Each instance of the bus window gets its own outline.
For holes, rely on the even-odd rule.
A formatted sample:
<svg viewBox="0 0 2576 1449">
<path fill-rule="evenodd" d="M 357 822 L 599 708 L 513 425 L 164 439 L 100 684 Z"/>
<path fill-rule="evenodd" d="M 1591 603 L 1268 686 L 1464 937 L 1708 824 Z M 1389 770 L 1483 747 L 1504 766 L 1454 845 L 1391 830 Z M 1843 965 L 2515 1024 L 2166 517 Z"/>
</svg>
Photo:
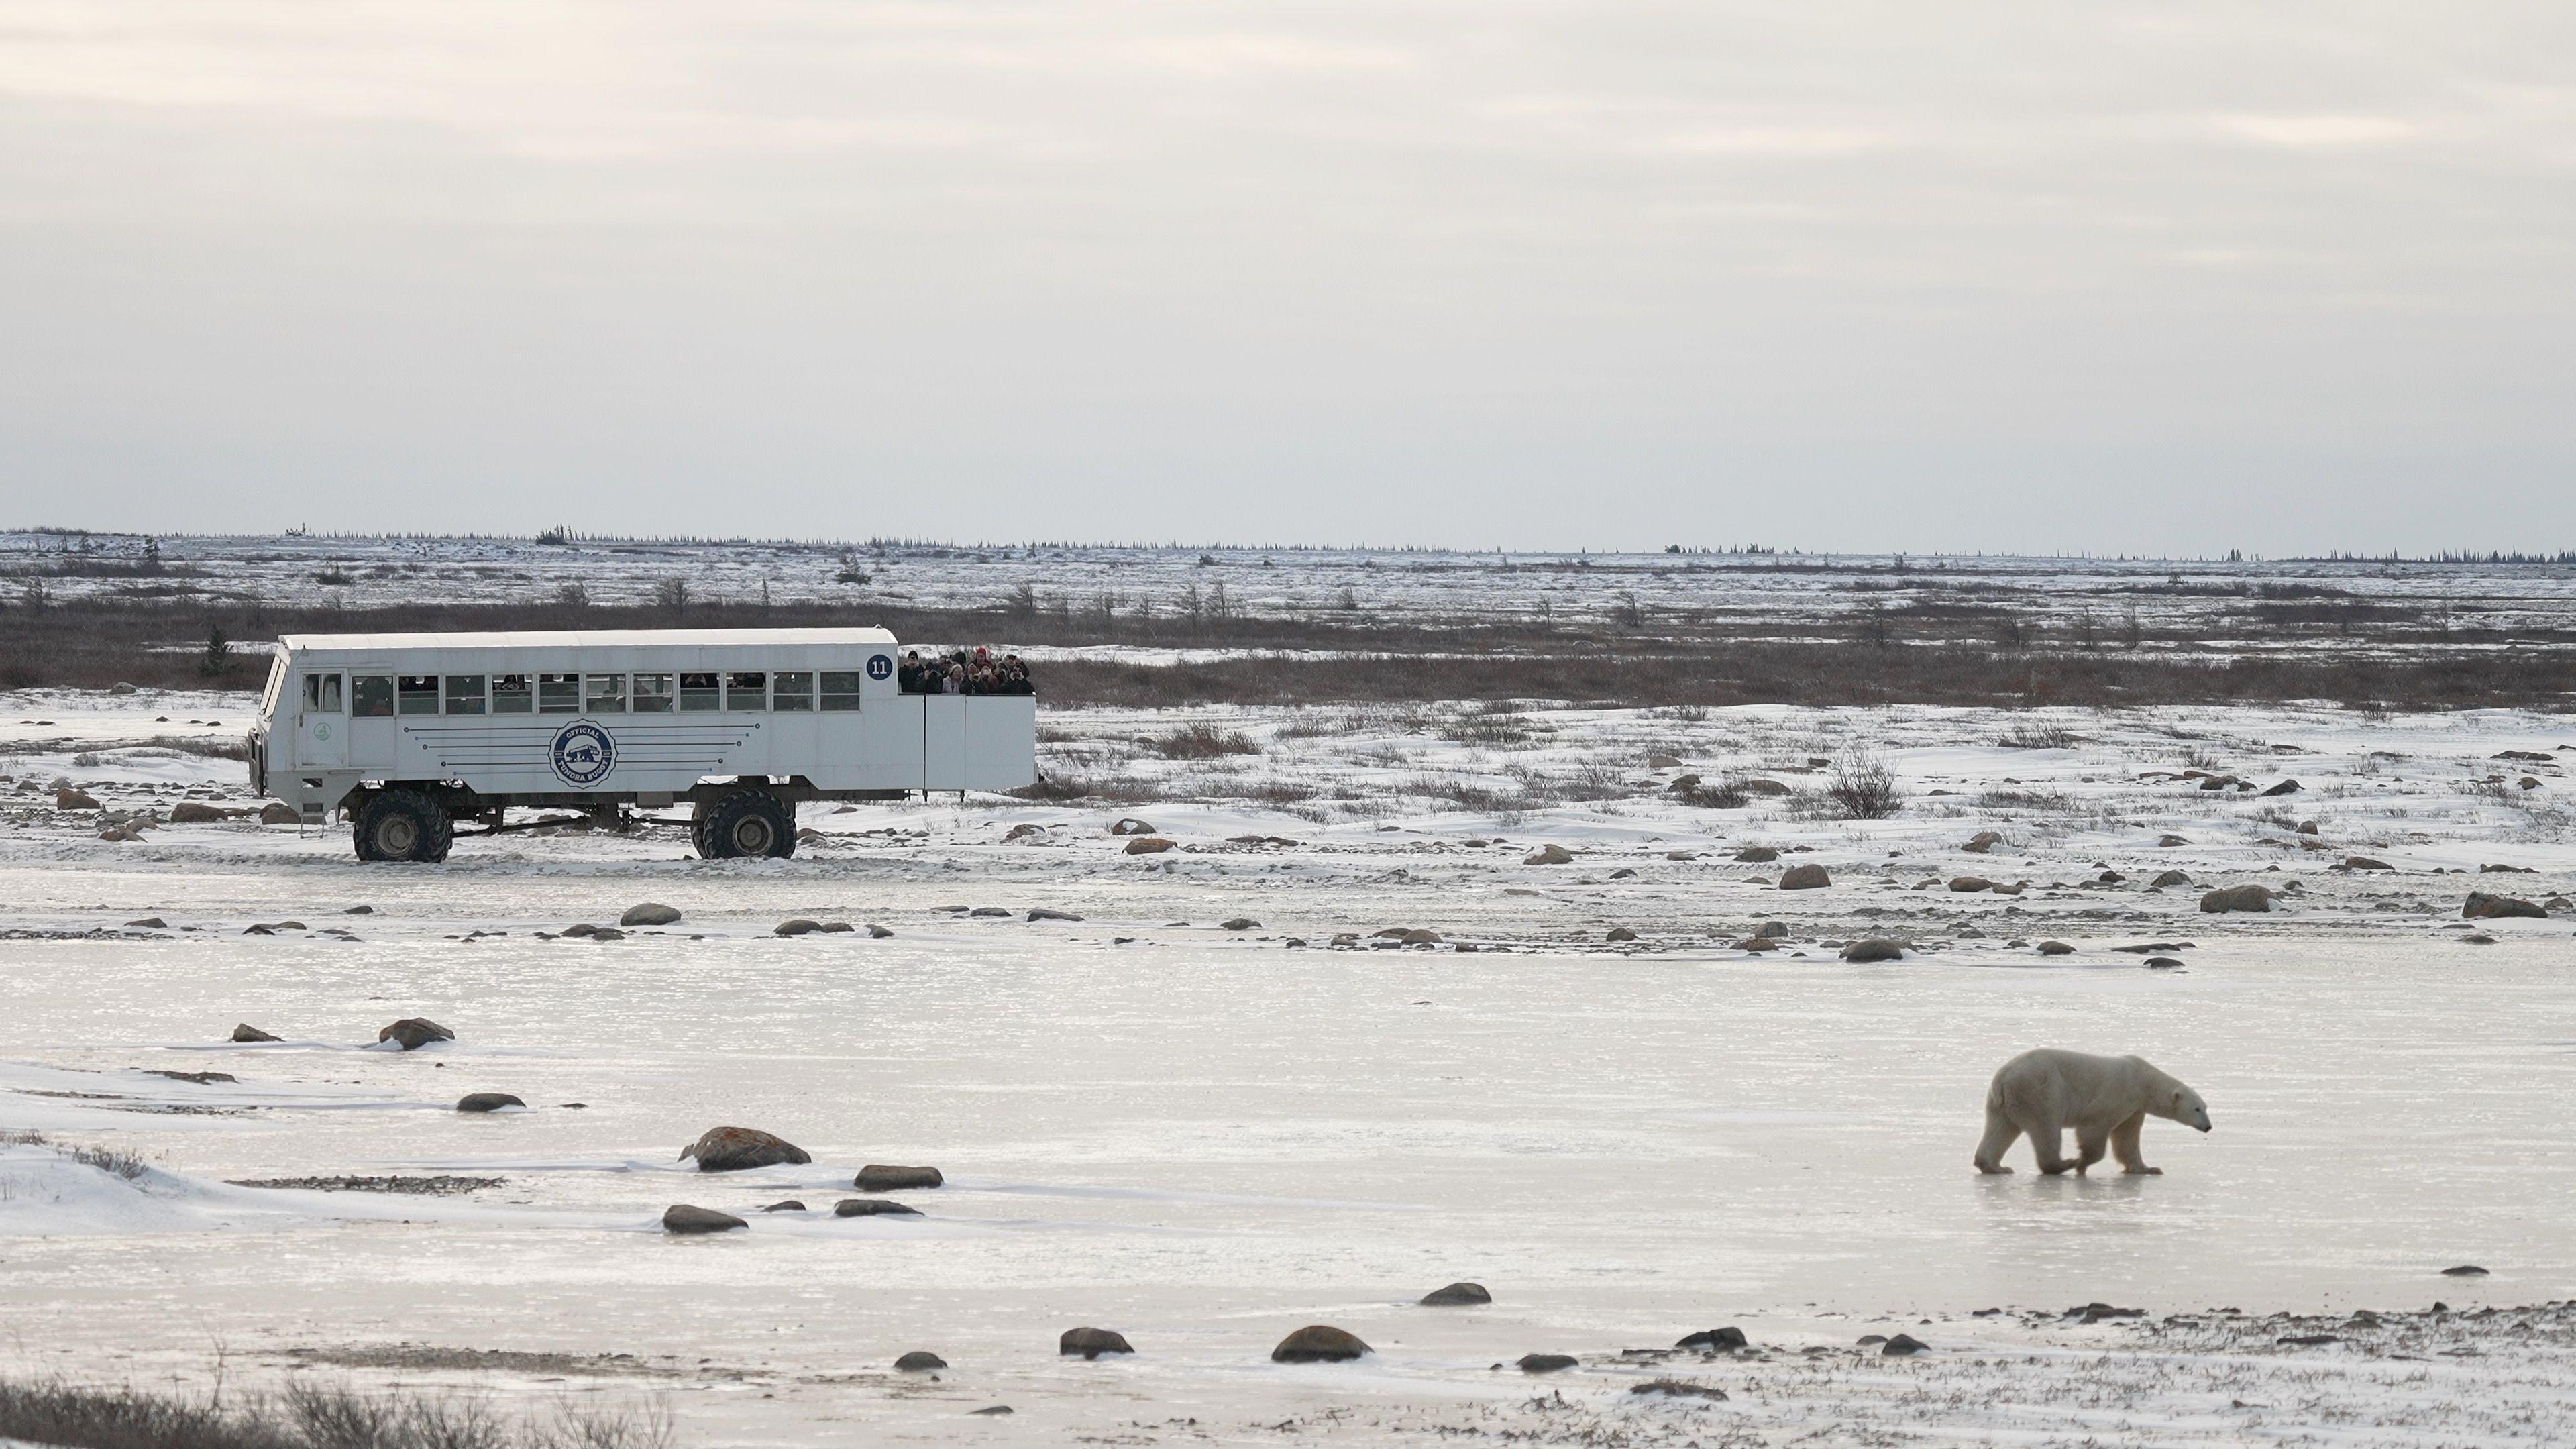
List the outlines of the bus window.
<svg viewBox="0 0 2576 1449">
<path fill-rule="evenodd" d="M 445 713 L 452 715 L 480 715 L 486 712 L 487 676 L 479 675 L 445 675 Z"/>
<path fill-rule="evenodd" d="M 775 674 L 773 688 L 773 709 L 780 711 L 813 711 L 814 674 L 810 671 L 782 671 Z"/>
<path fill-rule="evenodd" d="M 526 714 L 532 712 L 532 698 L 529 674 L 501 674 L 492 677 L 491 711 L 495 714 Z"/>
<path fill-rule="evenodd" d="M 585 692 L 585 712 L 624 712 L 626 708 L 626 677 L 622 674 L 591 674 L 586 676 Z"/>
<path fill-rule="evenodd" d="M 633 676 L 633 710 L 638 713 L 657 712 L 670 712 L 673 706 L 672 677 L 669 673 L 638 673 Z"/>
<path fill-rule="evenodd" d="M 336 672 L 325 674 L 308 673 L 303 676 L 303 711 L 307 714 L 338 714 L 343 712 L 342 693 L 342 676 Z"/>
<path fill-rule="evenodd" d="M 360 675 L 353 678 L 352 687 L 355 718 L 391 717 L 395 712 L 394 677 L 379 675 Z"/>
<path fill-rule="evenodd" d="M 680 673 L 679 680 L 679 707 L 683 712 L 720 711 L 721 703 L 718 674 L 710 672 Z"/>
<path fill-rule="evenodd" d="M 538 704 L 540 713 L 579 713 L 581 704 L 580 677 L 575 674 L 539 674 L 538 679 Z"/>
<path fill-rule="evenodd" d="M 842 672 L 825 671 L 821 675 L 821 709 L 827 712 L 860 710 L 864 675 L 858 671 Z"/>
<path fill-rule="evenodd" d="M 725 675 L 725 708 L 729 711 L 760 711 L 765 709 L 767 675 L 763 672 L 736 672 Z"/>
<path fill-rule="evenodd" d="M 437 676 L 397 676 L 397 699 L 398 713 L 402 715 L 432 715 L 439 711 L 439 681 Z"/>
</svg>

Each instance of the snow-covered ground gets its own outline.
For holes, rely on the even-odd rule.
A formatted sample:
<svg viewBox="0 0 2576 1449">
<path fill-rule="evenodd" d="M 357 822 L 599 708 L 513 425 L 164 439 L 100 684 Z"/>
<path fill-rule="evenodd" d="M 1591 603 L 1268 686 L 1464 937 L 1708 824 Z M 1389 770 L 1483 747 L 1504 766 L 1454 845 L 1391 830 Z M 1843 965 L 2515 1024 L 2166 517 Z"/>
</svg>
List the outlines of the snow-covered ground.
<svg viewBox="0 0 2576 1449">
<path fill-rule="evenodd" d="M 2541 713 L 2374 717 L 2332 710 L 1956 711 L 1215 710 L 1047 713 L 1044 766 L 1123 793 L 1059 806 L 993 797 L 805 812 L 819 839 L 789 862 L 695 862 L 674 828 L 464 838 L 443 867 L 357 865 L 345 834 L 229 819 L 100 840 L 102 822 L 248 804 L 239 763 L 213 755 L 248 723 L 245 696 L 18 694 L 0 696 L 0 1122 L 43 1137 L 0 1144 L 0 1306 L 10 1371 L 196 1385 L 289 1374 L 667 1399 L 685 1444 L 1440 1442 L 1468 1436 L 1546 1443 L 2551 1443 L 2576 1433 L 2576 1312 L 2576 1263 L 2563 1104 L 2576 1086 L 2575 860 L 2564 803 L 2576 726 Z M 1967 1165 L 1993 1067 L 2038 1043 L 2144 1054 L 2202 1091 L 2217 1130 L 2149 1123 L 2150 1178 L 1979 1177 Z M 719 1123 L 774 1130 L 812 1152 L 811 1165 L 702 1176 L 674 1154 Z M 949 1176 L 910 1219 L 832 1217 L 863 1163 L 935 1163 Z M 1821 792 L 1868 753 L 1890 769 L 1904 806 L 1887 820 L 1838 819 Z M 1377 1349 L 1356 1365 L 1274 1366 L 1269 1346 L 1304 1323 L 1339 1324 Z M 238 1185 L 351 1176 L 488 1180 L 445 1195 Z M 679 1201 L 742 1213 L 746 1232 L 674 1240 L 657 1219 Z M 650 899 L 684 918 L 605 942 L 561 935 Z M 1089 1323 L 1125 1333 L 1133 1359 L 1058 1359 L 1056 1334 Z M 1628 1355 L 1726 1324 L 1750 1336 L 1746 1356 Z M 2202 890 L 2252 882 L 2281 893 L 2275 913 L 2204 915 Z M 1777 783 L 1738 809 L 1688 803 L 1684 777 Z M 426 1015 L 458 1037 L 408 1054 L 374 1043 L 379 1026 Z M 2462 921 L 2470 890 L 2528 898 L 2544 917 Z M 1427 1309 L 1412 1300 L 1458 1278 L 1486 1284 L 1492 1307 Z M 1908 942 L 1905 960 L 1846 965 L 1835 947 L 1866 934 Z M 1130 816 L 1179 846 L 1133 857 L 1109 827 Z M 1725 1402 L 1630 1392 L 1663 1375 L 1726 1390 Z M 1930 1351 L 1895 1360 L 1856 1340 L 1903 1331 Z M 476 1091 L 516 1093 L 526 1111 L 456 1113 Z M 935 1379 L 890 1369 L 911 1348 L 953 1365 Z M 1780 871 L 1812 862 L 1833 885 L 1784 892 Z M 794 917 L 889 930 L 776 935 Z M 2093 1301 L 2149 1313 L 2088 1323 L 2064 1312 Z M 1581 1360 L 1544 1377 L 1512 1367 L 1529 1352 Z M 1784 949 L 1739 949 L 1767 921 Z M 285 1040 L 233 1046 L 236 1022 Z M 1171 743 L 1200 724 L 1217 753 Z"/>
</svg>

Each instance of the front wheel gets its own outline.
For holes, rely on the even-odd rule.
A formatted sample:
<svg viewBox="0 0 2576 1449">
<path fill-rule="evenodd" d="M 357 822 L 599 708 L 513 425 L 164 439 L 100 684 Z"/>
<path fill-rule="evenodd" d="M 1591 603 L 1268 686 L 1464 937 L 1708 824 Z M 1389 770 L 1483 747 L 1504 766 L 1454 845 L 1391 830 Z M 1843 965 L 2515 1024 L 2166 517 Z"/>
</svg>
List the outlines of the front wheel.
<svg viewBox="0 0 2576 1449">
<path fill-rule="evenodd" d="M 733 792 L 719 799 L 695 830 L 700 856 L 713 859 L 758 857 L 786 858 L 793 855 L 796 843 L 792 807 L 765 791 L 746 789 Z"/>
<path fill-rule="evenodd" d="M 352 831 L 356 853 L 362 861 L 436 863 L 447 858 L 452 842 L 452 823 L 445 811 L 419 791 L 389 789 L 374 793 L 358 811 Z"/>
</svg>

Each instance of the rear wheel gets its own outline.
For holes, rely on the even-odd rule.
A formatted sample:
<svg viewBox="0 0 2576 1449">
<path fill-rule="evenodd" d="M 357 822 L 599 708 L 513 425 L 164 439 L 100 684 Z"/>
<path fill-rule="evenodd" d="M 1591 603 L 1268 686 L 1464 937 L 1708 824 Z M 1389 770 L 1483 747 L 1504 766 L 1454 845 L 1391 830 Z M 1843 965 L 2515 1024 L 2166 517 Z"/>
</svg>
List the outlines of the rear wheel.
<svg viewBox="0 0 2576 1449">
<path fill-rule="evenodd" d="M 447 859 L 452 842 L 452 822 L 444 810 L 420 792 L 400 789 L 376 791 L 358 811 L 352 831 L 356 853 L 361 860 L 433 863 Z"/>
<path fill-rule="evenodd" d="M 704 858 L 792 857 L 796 843 L 792 807 L 763 790 L 738 790 L 719 799 L 694 830 L 700 854 Z"/>
</svg>

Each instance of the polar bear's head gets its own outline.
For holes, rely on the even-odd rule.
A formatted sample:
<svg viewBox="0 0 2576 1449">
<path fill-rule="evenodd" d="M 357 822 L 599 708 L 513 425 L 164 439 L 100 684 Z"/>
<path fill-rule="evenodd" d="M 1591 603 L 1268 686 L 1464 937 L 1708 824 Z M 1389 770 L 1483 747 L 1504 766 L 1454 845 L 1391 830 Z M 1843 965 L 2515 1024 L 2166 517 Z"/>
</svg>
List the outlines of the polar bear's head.
<svg viewBox="0 0 2576 1449">
<path fill-rule="evenodd" d="M 2176 1085 L 2171 1098 L 2169 1115 L 2171 1119 L 2206 1133 L 2213 1129 L 2206 1106 L 2199 1094 L 2186 1086 Z"/>
</svg>

